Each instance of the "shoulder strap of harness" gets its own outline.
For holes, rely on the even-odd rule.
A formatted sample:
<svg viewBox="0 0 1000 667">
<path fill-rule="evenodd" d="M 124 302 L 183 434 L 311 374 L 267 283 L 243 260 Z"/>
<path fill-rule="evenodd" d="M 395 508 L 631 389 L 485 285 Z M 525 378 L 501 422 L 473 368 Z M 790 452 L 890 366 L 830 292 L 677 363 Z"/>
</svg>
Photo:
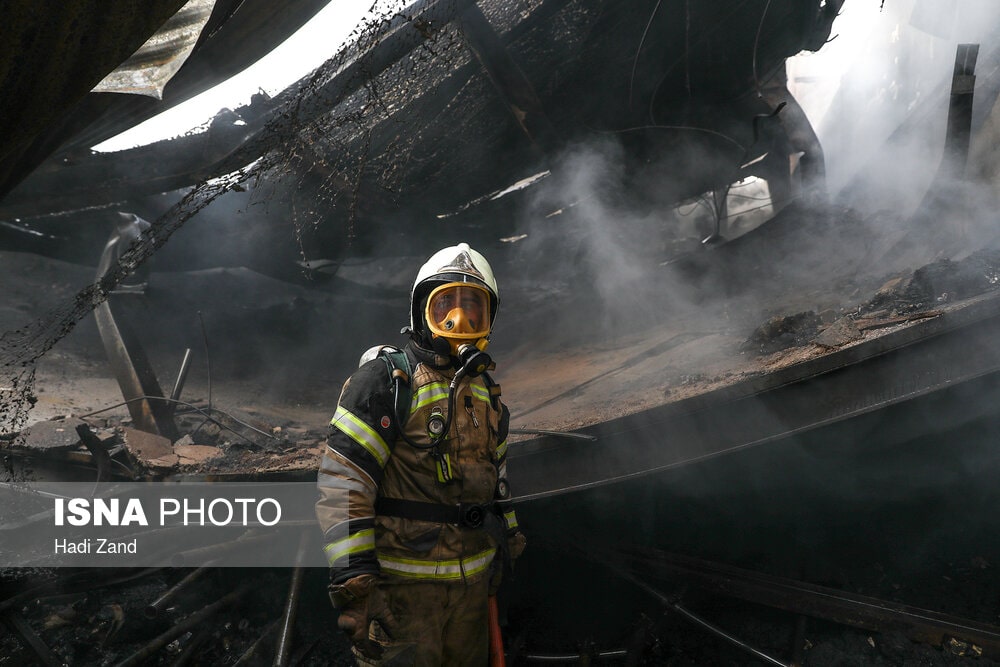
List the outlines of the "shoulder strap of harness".
<svg viewBox="0 0 1000 667">
<path fill-rule="evenodd" d="M 495 382 L 488 372 L 484 372 L 481 376 L 490 396 L 491 405 L 496 411 L 500 412 L 500 406 L 501 388 L 499 384 Z"/>
<path fill-rule="evenodd" d="M 393 389 L 393 403 L 395 414 L 400 430 L 404 429 L 409 415 L 409 408 L 412 398 L 412 388 L 411 379 L 412 369 L 405 351 L 391 346 L 384 346 L 379 352 L 379 356 L 387 366 Z M 405 391 L 405 395 L 400 395 L 401 391 Z"/>
</svg>

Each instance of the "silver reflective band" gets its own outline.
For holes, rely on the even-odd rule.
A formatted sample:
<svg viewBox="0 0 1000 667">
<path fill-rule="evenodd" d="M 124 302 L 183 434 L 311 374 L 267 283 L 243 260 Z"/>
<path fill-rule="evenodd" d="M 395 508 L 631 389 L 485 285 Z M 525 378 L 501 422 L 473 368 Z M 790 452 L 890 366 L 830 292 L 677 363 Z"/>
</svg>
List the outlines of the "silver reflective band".
<svg viewBox="0 0 1000 667">
<path fill-rule="evenodd" d="M 339 489 L 361 493 L 371 492 L 375 488 L 373 484 L 369 484 L 364 481 L 341 476 L 332 471 L 341 465 L 341 464 L 328 455 L 324 454 L 317 480 L 318 488 Z"/>
</svg>

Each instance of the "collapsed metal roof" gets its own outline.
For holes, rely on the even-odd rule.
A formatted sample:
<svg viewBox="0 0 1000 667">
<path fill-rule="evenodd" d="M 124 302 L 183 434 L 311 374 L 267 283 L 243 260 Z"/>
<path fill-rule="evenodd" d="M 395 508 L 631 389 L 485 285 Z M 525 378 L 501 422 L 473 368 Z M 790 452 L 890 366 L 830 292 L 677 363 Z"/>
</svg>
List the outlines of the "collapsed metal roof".
<svg viewBox="0 0 1000 667">
<path fill-rule="evenodd" d="M 15 129 L 0 139 L 0 196 L 4 195 L 49 158 L 58 163 L 72 160 L 72 156 L 198 93 L 235 74 L 274 48 L 326 4 L 325 0 L 216 0 L 188 59 L 164 87 L 161 100 L 129 95 L 90 93 L 108 75 L 126 61 L 186 4 L 186 0 L 81 2 L 68 6 L 63 2 L 18 0 L 5 4 L 5 18 L 0 45 L 0 125 Z"/>
<path fill-rule="evenodd" d="M 273 101 L 259 95 L 251 105 L 220 114 L 206 132 L 114 154 L 92 154 L 87 147 L 160 108 L 152 100 L 88 95 L 69 114 L 36 116 L 34 147 L 23 147 L 1 186 L 0 220 L 61 214 L 64 223 L 88 208 L 139 200 L 227 174 L 267 155 L 275 171 L 268 177 L 291 203 L 304 228 L 322 226 L 306 259 L 326 258 L 347 237 L 362 254 L 377 235 L 413 219 L 434 220 L 554 165 L 568 148 L 583 142 L 620 141 L 637 196 L 668 203 L 723 186 L 753 173 L 787 181 L 787 155 L 806 151 L 820 166 L 806 187 L 822 187 L 822 150 L 784 83 L 783 62 L 789 55 L 823 46 L 841 3 L 812 0 L 730 1 L 709 5 L 679 1 L 623 4 L 593 0 L 551 0 L 513 4 L 499 1 L 421 0 L 401 13 L 368 25 L 355 44 Z M 191 57 L 163 91 L 166 102 L 182 99 L 257 55 L 288 31 L 293 16 L 301 23 L 319 2 L 218 4 Z M 473 230 L 478 223 L 475 213 L 450 222 Z"/>
<path fill-rule="evenodd" d="M 893 238 L 873 242 L 878 221 L 857 221 L 839 209 L 789 210 L 756 238 L 732 244 L 701 266 L 671 266 L 688 274 L 673 282 L 665 272 L 616 281 L 610 294 L 596 281 L 572 285 L 566 256 L 528 272 L 509 262 L 504 326 L 526 337 L 522 348 L 510 348 L 504 378 L 516 422 L 596 433 L 597 442 L 560 434 L 528 444 L 517 442 L 511 462 L 525 509 L 536 508 L 535 525 L 560 521 L 565 512 L 536 509 L 569 491 L 622 493 L 626 480 L 650 478 L 691 461 L 821 430 L 817 427 L 843 421 L 865 437 L 914 438 L 924 425 L 916 420 L 876 425 L 864 416 L 904 406 L 947 410 L 946 427 L 993 412 L 1000 364 L 991 346 L 997 324 L 996 257 L 972 272 L 985 291 L 971 292 L 924 275 L 881 289 L 872 302 L 839 301 L 837 292 L 867 294 L 879 284 L 861 269 L 882 271 L 898 248 Z M 476 15 L 459 31 L 438 24 L 466 4 L 425 3 L 443 13 L 404 17 L 272 106 L 264 104 L 261 125 L 246 110 L 219 120 L 211 140 L 215 152 L 194 154 L 183 170 L 158 170 L 156 178 L 180 183 L 218 175 L 266 152 L 269 165 L 256 173 L 276 191 L 287 186 L 292 206 L 271 200 L 281 213 L 306 204 L 306 219 L 331 223 L 334 232 L 317 248 L 361 254 L 363 245 L 406 234 L 410 252 L 420 252 L 412 229 L 425 233 L 434 223 L 433 213 L 470 197 L 549 164 L 548 132 L 592 139 L 643 121 L 642 131 L 617 133 L 635 179 L 673 185 L 680 171 L 689 177 L 662 199 L 729 181 L 735 170 L 783 145 L 772 103 L 757 98 L 757 66 L 778 60 L 758 59 L 772 9 L 789 21 L 781 3 L 756 3 L 757 14 L 739 16 L 752 63 L 724 98 L 709 73 L 669 69 L 691 94 L 670 95 L 646 122 L 627 102 L 634 84 L 626 73 L 643 71 L 644 25 L 653 25 L 659 12 L 688 6 L 648 3 L 636 17 L 616 14 L 621 8 L 558 2 L 523 4 L 525 14 L 483 12 L 495 33 L 511 44 L 534 34 L 518 69 L 552 82 L 518 98 L 516 82 L 494 86 L 489 73 L 509 72 Z M 154 253 L 176 227 L 224 193 L 253 182 L 239 177 L 202 185 L 159 221 L 155 237 L 122 258 L 126 263 L 51 318 L 0 342 L 8 369 L 30 363 L 104 298 L 131 266 Z M 316 309 L 306 299 L 284 300 L 274 319 L 301 331 L 307 323 L 352 341 L 338 350 L 307 351 L 314 360 L 336 355 L 336 362 L 315 370 L 329 384 L 329 368 L 347 369 L 354 360 L 352 331 L 371 329 L 351 305 L 315 293 Z M 122 198 L 164 187 L 141 172 L 151 156 L 205 146 L 202 139 L 164 144 L 119 171 L 104 171 L 72 191 L 73 201 L 57 199 L 70 165 L 53 165 L 49 186 L 36 200 L 54 211 L 103 200 L 110 190 L 96 187 L 122 177 Z M 742 325 L 760 309 L 735 297 L 751 279 L 773 287 L 782 308 L 826 298 L 837 320 L 816 312 L 770 321 L 743 347 Z M 259 274 L 230 280 L 230 293 L 252 291 L 258 309 L 228 323 L 243 348 L 263 309 Z M 259 456 L 306 476 L 315 466 L 315 450 Z M 620 49 L 606 60 L 583 49 L 585 68 L 558 59 L 560 42 L 575 50 L 585 44 Z M 679 283 L 698 283 L 699 298 L 724 297 L 680 306 L 662 295 Z M 219 273 L 188 283 L 201 308 L 207 292 L 224 301 Z M 179 445 L 157 463 L 170 470 L 193 459 L 192 445 Z M 165 289 L 153 296 L 159 312 L 176 313 Z M 668 498 L 641 517 L 669 520 Z M 618 535 L 622 513 L 605 509 L 609 534 Z M 673 533 L 638 522 L 650 539 L 672 539 Z M 558 480 L 539 462 L 569 460 Z M 655 102 L 660 96 L 651 78 L 636 87 Z M 700 166 L 679 159 L 693 151 L 710 155 Z M 502 233 L 503 220 L 492 219 L 483 236 Z M 609 126 L 589 124 L 588 114 L 606 113 Z M 697 40 L 715 66 L 725 57 Z M 33 201 L 27 197 L 5 201 L 8 212 Z M 968 389 L 985 389 L 986 402 L 969 400 Z M 583 257 L 579 264 L 601 265 L 609 256 Z M 470 33 L 480 35 L 479 49 L 468 50 Z M 451 230 L 476 230 L 463 217 Z M 650 553 L 650 560 L 663 568 L 663 553 Z M 622 48 L 621 34 L 641 38 Z M 547 21 L 529 22 L 548 6 Z M 996 628 L 985 628 L 988 641 L 996 640 Z M 586 506 L 574 492 L 575 512 Z M 830 286 L 831 274 L 848 285 Z M 597 89 L 604 101 L 589 99 Z"/>
</svg>

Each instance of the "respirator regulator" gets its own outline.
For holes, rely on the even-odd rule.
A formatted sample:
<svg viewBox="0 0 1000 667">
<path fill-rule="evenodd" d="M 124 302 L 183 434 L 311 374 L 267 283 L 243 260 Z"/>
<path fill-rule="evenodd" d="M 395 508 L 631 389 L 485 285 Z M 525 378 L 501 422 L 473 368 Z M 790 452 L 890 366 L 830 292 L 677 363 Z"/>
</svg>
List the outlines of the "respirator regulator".
<svg viewBox="0 0 1000 667">
<path fill-rule="evenodd" d="M 475 378 L 487 371 L 495 368 L 495 365 L 490 355 L 475 345 L 467 343 L 458 346 L 458 358 L 460 362 L 460 372 L 464 372 L 464 376 Z M 485 348 L 485 338 L 483 341 L 483 348 Z"/>
</svg>

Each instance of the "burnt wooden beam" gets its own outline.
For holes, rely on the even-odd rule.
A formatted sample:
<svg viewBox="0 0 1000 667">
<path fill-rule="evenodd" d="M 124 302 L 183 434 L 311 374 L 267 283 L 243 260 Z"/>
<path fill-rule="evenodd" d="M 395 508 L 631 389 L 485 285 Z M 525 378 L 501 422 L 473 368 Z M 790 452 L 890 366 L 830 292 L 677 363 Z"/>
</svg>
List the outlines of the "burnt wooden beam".
<svg viewBox="0 0 1000 667">
<path fill-rule="evenodd" d="M 553 153 L 559 146 L 557 131 L 549 119 L 533 86 L 507 49 L 477 4 L 473 4 L 458 17 L 458 24 L 464 35 L 468 46 L 482 66 L 501 99 L 527 137 L 544 153 Z"/>
</svg>

